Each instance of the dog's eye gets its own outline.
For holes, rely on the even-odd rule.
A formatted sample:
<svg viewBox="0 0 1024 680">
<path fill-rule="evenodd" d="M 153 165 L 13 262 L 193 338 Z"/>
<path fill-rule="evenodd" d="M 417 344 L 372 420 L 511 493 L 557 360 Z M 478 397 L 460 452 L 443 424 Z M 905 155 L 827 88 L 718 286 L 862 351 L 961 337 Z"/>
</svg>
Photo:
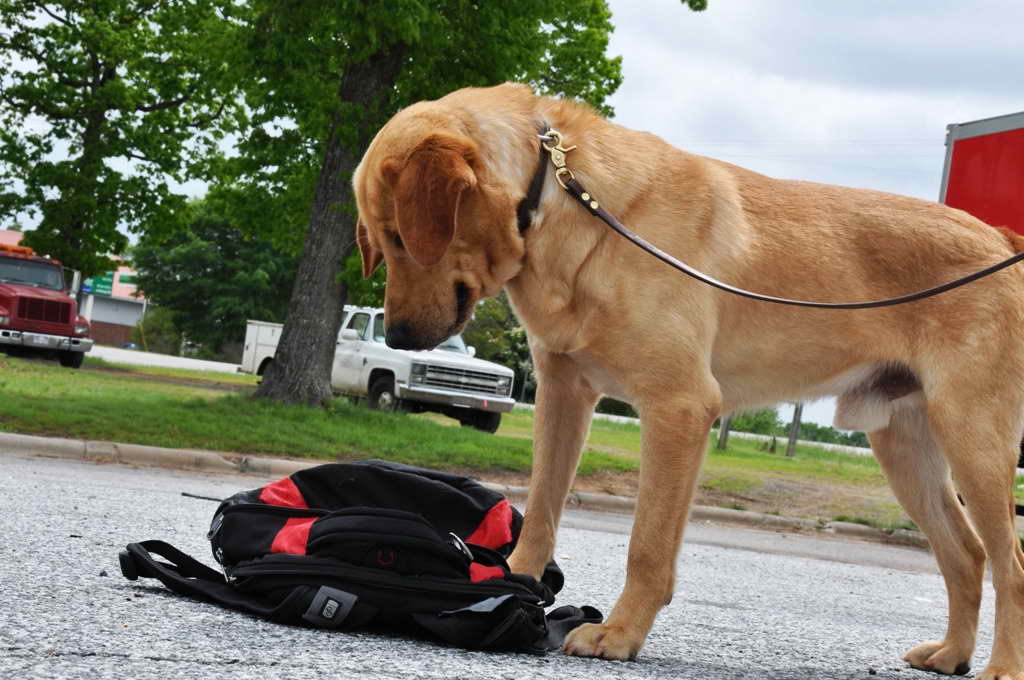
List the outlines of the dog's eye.
<svg viewBox="0 0 1024 680">
<path fill-rule="evenodd" d="M 393 242 L 395 247 L 400 250 L 404 250 L 404 244 L 400 235 L 396 231 L 393 235 Z"/>
</svg>

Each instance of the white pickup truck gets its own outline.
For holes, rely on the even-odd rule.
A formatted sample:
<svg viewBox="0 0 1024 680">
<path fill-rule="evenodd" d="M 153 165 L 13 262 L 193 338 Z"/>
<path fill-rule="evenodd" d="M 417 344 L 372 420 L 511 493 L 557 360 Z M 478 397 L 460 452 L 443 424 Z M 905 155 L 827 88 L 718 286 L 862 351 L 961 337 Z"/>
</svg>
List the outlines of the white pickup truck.
<svg viewBox="0 0 1024 680">
<path fill-rule="evenodd" d="M 500 425 L 501 413 L 511 411 L 515 403 L 512 394 L 514 372 L 509 368 L 474 357 L 474 348 L 466 346 L 460 335 L 452 336 L 433 351 L 412 351 L 392 349 L 384 343 L 384 309 L 346 306 L 332 367 L 331 384 L 336 393 L 367 399 L 370 408 L 416 412 L 429 411 L 442 413 L 458 420 L 462 425 L 493 433 Z M 281 324 L 250 320 L 247 326 L 241 371 L 262 376 L 274 356 L 282 328 Z"/>
</svg>

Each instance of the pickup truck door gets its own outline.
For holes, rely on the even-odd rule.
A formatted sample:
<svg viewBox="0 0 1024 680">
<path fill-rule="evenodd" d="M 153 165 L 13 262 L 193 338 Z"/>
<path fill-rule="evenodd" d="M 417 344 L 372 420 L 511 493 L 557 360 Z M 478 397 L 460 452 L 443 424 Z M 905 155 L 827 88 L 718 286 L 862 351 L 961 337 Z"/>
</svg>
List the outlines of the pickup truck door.
<svg viewBox="0 0 1024 680">
<path fill-rule="evenodd" d="M 375 368 L 384 368 L 395 370 L 397 351 L 387 347 L 385 343 L 384 316 L 383 312 L 377 312 L 373 317 L 371 326 L 367 328 L 366 337 L 367 342 L 364 343 L 363 354 L 364 361 L 362 363 L 360 380 L 362 385 L 369 389 L 369 374 Z"/>
<path fill-rule="evenodd" d="M 361 380 L 361 375 L 364 362 L 364 352 L 370 324 L 370 314 L 362 312 L 358 312 L 351 315 L 338 337 L 332 372 L 332 387 L 338 391 L 362 393 Z M 355 330 L 359 335 L 358 339 L 348 340 L 343 338 L 345 328 Z"/>
</svg>

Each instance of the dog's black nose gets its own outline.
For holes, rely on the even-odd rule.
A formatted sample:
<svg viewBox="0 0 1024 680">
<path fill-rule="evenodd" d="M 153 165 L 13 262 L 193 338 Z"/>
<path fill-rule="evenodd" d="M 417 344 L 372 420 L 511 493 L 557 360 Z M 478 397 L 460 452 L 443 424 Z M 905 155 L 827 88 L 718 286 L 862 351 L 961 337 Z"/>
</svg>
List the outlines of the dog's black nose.
<svg viewBox="0 0 1024 680">
<path fill-rule="evenodd" d="M 412 328 L 408 323 L 402 322 L 388 324 L 386 330 L 385 341 L 388 346 L 395 349 L 419 349 Z"/>
</svg>

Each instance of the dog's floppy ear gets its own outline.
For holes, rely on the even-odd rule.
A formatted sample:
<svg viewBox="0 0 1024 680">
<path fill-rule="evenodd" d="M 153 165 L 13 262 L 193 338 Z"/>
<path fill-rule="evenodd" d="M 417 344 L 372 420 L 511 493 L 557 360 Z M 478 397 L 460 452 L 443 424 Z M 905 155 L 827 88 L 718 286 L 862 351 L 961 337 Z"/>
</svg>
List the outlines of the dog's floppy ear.
<svg viewBox="0 0 1024 680">
<path fill-rule="evenodd" d="M 362 274 L 364 279 L 369 278 L 380 264 L 382 260 L 382 252 L 374 246 L 370 238 L 367 228 L 361 219 L 358 218 L 356 228 L 356 239 L 360 252 L 362 264 Z"/>
<path fill-rule="evenodd" d="M 476 186 L 476 177 L 470 165 L 476 151 L 469 141 L 452 136 L 435 134 L 424 139 L 412 152 L 403 165 L 393 162 L 385 165 L 385 175 L 392 188 L 395 207 L 395 217 L 399 234 L 408 253 L 418 263 L 425 266 L 435 264 L 443 257 L 455 234 L 458 208 L 464 192 Z"/>
</svg>

